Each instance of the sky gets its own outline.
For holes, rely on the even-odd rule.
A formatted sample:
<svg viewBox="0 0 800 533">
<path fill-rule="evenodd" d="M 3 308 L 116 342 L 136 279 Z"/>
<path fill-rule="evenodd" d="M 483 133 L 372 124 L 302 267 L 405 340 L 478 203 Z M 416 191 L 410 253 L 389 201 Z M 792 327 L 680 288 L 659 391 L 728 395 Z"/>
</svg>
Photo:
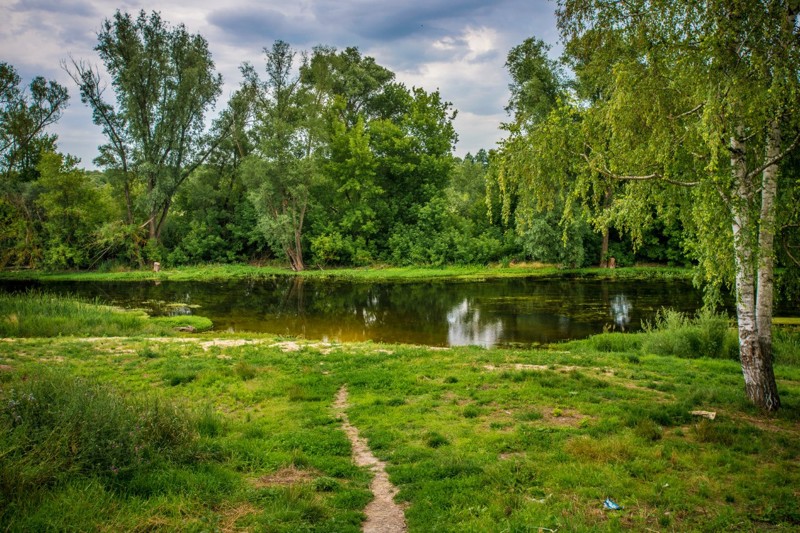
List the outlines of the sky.
<svg viewBox="0 0 800 533">
<path fill-rule="evenodd" d="M 373 56 L 377 63 L 395 72 L 398 82 L 432 91 L 437 90 L 459 111 L 454 123 L 459 138 L 456 155 L 493 148 L 502 135 L 497 127 L 508 118 L 504 110 L 508 97 L 508 77 L 503 65 L 510 48 L 533 36 L 551 44 L 553 58 L 559 51 L 554 0 L 298 0 L 292 2 L 273 0 L 183 0 L 150 3 L 131 0 L 0 0 L 0 59 L 13 65 L 26 84 L 37 74 L 59 82 L 70 90 L 70 103 L 58 124 L 50 131 L 57 134 L 59 150 L 80 157 L 84 167 L 95 168 L 92 162 L 103 139 L 99 127 L 92 124 L 90 111 L 80 100 L 77 89 L 60 65 L 71 58 L 101 64 L 94 50 L 100 25 L 118 9 L 130 13 L 157 10 L 170 25 L 184 24 L 190 33 L 199 33 L 207 40 L 217 69 L 226 83 L 216 108 L 221 110 L 242 79 L 238 67 L 246 61 L 263 70 L 264 62 L 263 49 L 279 39 L 289 42 L 295 50 L 309 50 L 318 43 L 342 49 L 355 45 L 364 56 Z"/>
</svg>

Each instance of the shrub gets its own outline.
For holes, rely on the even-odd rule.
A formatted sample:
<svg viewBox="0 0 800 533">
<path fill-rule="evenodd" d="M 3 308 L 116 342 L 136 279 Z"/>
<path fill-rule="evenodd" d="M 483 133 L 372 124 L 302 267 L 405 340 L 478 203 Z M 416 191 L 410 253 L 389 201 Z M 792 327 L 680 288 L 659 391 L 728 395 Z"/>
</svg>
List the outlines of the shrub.
<svg viewBox="0 0 800 533">
<path fill-rule="evenodd" d="M 644 327 L 645 333 L 642 345 L 643 352 L 659 355 L 669 355 L 692 358 L 702 357 L 719 358 L 736 358 L 738 354 L 731 330 L 729 320 L 726 316 L 708 311 L 702 311 L 692 320 L 684 314 L 673 310 L 663 309 L 657 313 L 654 323 L 645 323 Z"/>
</svg>

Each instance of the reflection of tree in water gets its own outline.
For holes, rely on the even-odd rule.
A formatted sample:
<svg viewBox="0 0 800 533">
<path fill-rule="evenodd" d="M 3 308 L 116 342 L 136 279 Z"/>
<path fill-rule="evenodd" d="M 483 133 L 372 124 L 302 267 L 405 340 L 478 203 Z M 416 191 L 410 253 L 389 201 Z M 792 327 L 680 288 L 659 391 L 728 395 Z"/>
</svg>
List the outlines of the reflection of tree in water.
<svg viewBox="0 0 800 533">
<path fill-rule="evenodd" d="M 626 327 L 630 322 L 630 314 L 632 309 L 632 305 L 629 299 L 624 295 L 626 294 L 619 293 L 612 298 L 610 304 L 610 311 L 614 321 L 621 331 L 625 331 Z"/>
<path fill-rule="evenodd" d="M 462 302 L 453 307 L 447 314 L 448 328 L 447 340 L 449 346 L 477 345 L 487 347 L 492 347 L 498 344 L 502 336 L 503 328 L 502 321 L 497 319 L 481 320 L 481 314 L 480 309 L 472 306 L 470 301 L 465 298 Z"/>
</svg>

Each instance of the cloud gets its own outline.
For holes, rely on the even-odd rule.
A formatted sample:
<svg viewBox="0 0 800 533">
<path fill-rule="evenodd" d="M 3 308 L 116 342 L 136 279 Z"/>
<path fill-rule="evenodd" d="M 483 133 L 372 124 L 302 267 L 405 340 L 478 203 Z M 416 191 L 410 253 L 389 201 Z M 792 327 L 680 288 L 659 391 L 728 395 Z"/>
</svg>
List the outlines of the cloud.
<svg viewBox="0 0 800 533">
<path fill-rule="evenodd" d="M 392 41 L 416 35 L 426 37 L 446 30 L 448 21 L 458 20 L 473 16 L 477 13 L 486 11 L 487 3 L 483 0 L 437 0 L 398 2 L 391 0 L 368 1 L 364 0 L 345 2 L 335 0 L 315 2 L 315 11 L 319 20 L 341 25 L 350 32 L 366 39 L 385 42 Z"/>
<path fill-rule="evenodd" d="M 44 12 L 48 14 L 59 15 L 65 15 L 81 17 L 94 17 L 99 16 L 96 8 L 91 2 L 79 0 L 20 0 L 11 6 L 11 11 L 22 12 Z"/>
<path fill-rule="evenodd" d="M 199 33 L 207 39 L 218 71 L 223 74 L 226 84 L 216 109 L 221 109 L 240 81 L 239 66 L 246 61 L 261 69 L 264 61 L 262 50 L 277 39 L 287 40 L 296 50 L 308 50 L 317 43 L 338 47 L 357 46 L 363 55 L 374 57 L 378 63 L 394 71 L 399 81 L 431 91 L 436 90 L 460 112 L 455 122 L 460 138 L 457 153 L 492 147 L 499 136 L 498 124 L 507 118 L 503 110 L 508 97 L 508 78 L 503 66 L 508 49 L 534 35 L 554 45 L 551 56 L 559 54 L 554 14 L 555 2 L 544 0 L 417 0 L 297 0 L 291 3 L 277 0 L 230 0 L 223 5 L 216 0 L 174 0 L 156 5 L 164 20 L 174 25 L 184 23 L 190 33 Z M 70 55 L 99 64 L 94 48 L 101 23 L 118 9 L 132 13 L 154 8 L 142 0 L 11 0 L 0 3 L 0 47 L 27 82 L 35 75 L 44 75 L 69 87 L 73 96 L 70 108 L 56 128 L 62 150 L 79 156 L 89 167 L 102 140 L 99 129 L 91 123 L 91 114 L 80 102 L 73 84 L 58 64 Z"/>
<path fill-rule="evenodd" d="M 293 15 L 289 16 L 275 9 L 264 7 L 243 7 L 231 9 L 217 10 L 210 13 L 207 19 L 210 24 L 220 31 L 222 38 L 236 45 L 262 43 L 261 47 L 267 46 L 274 41 L 279 39 L 294 44 L 305 44 L 313 41 L 313 36 L 318 33 L 317 25 L 314 20 L 307 17 Z"/>
</svg>

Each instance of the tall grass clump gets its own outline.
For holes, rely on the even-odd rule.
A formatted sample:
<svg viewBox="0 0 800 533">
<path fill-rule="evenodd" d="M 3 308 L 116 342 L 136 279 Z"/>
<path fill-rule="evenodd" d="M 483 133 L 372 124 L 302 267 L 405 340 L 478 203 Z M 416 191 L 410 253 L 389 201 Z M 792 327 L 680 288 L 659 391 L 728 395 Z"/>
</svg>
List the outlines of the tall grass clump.
<svg viewBox="0 0 800 533">
<path fill-rule="evenodd" d="M 0 335 L 8 337 L 50 337 L 62 335 L 124 335 L 136 333 L 146 328 L 147 316 L 141 312 L 128 312 L 94 302 L 89 302 L 70 296 L 62 296 L 36 291 L 30 291 L 23 294 L 0 294 Z"/>
<path fill-rule="evenodd" d="M 214 326 L 208 318 L 194 316 L 150 318 L 145 312 L 125 310 L 105 305 L 96 300 L 88 301 L 72 296 L 57 295 L 33 290 L 22 294 L 0 294 L 0 336 L 7 337 L 103 336 L 126 336 L 140 334 L 169 335 L 179 326 L 191 326 L 196 331 L 205 331 Z"/>
<path fill-rule="evenodd" d="M 773 352 L 776 363 L 796 366 L 800 366 L 800 330 L 794 330 L 790 328 L 777 327 L 773 329 Z"/>
<path fill-rule="evenodd" d="M 38 490 L 54 486 L 78 477 L 97 479 L 113 487 L 120 487 L 137 472 L 162 461 L 189 459 L 196 436 L 193 418 L 172 404 L 154 397 L 127 397 L 98 383 L 52 371 L 40 371 L 35 374 L 15 378 L 3 384 L 0 395 L 0 506 L 21 497 L 27 498 Z"/>
<path fill-rule="evenodd" d="M 657 313 L 653 323 L 645 322 L 643 326 L 644 332 L 641 349 L 646 353 L 692 358 L 706 357 L 713 358 L 736 359 L 738 355 L 736 335 L 727 316 L 710 311 L 704 310 L 691 318 L 680 312 L 668 309 L 661 309 Z"/>
</svg>

